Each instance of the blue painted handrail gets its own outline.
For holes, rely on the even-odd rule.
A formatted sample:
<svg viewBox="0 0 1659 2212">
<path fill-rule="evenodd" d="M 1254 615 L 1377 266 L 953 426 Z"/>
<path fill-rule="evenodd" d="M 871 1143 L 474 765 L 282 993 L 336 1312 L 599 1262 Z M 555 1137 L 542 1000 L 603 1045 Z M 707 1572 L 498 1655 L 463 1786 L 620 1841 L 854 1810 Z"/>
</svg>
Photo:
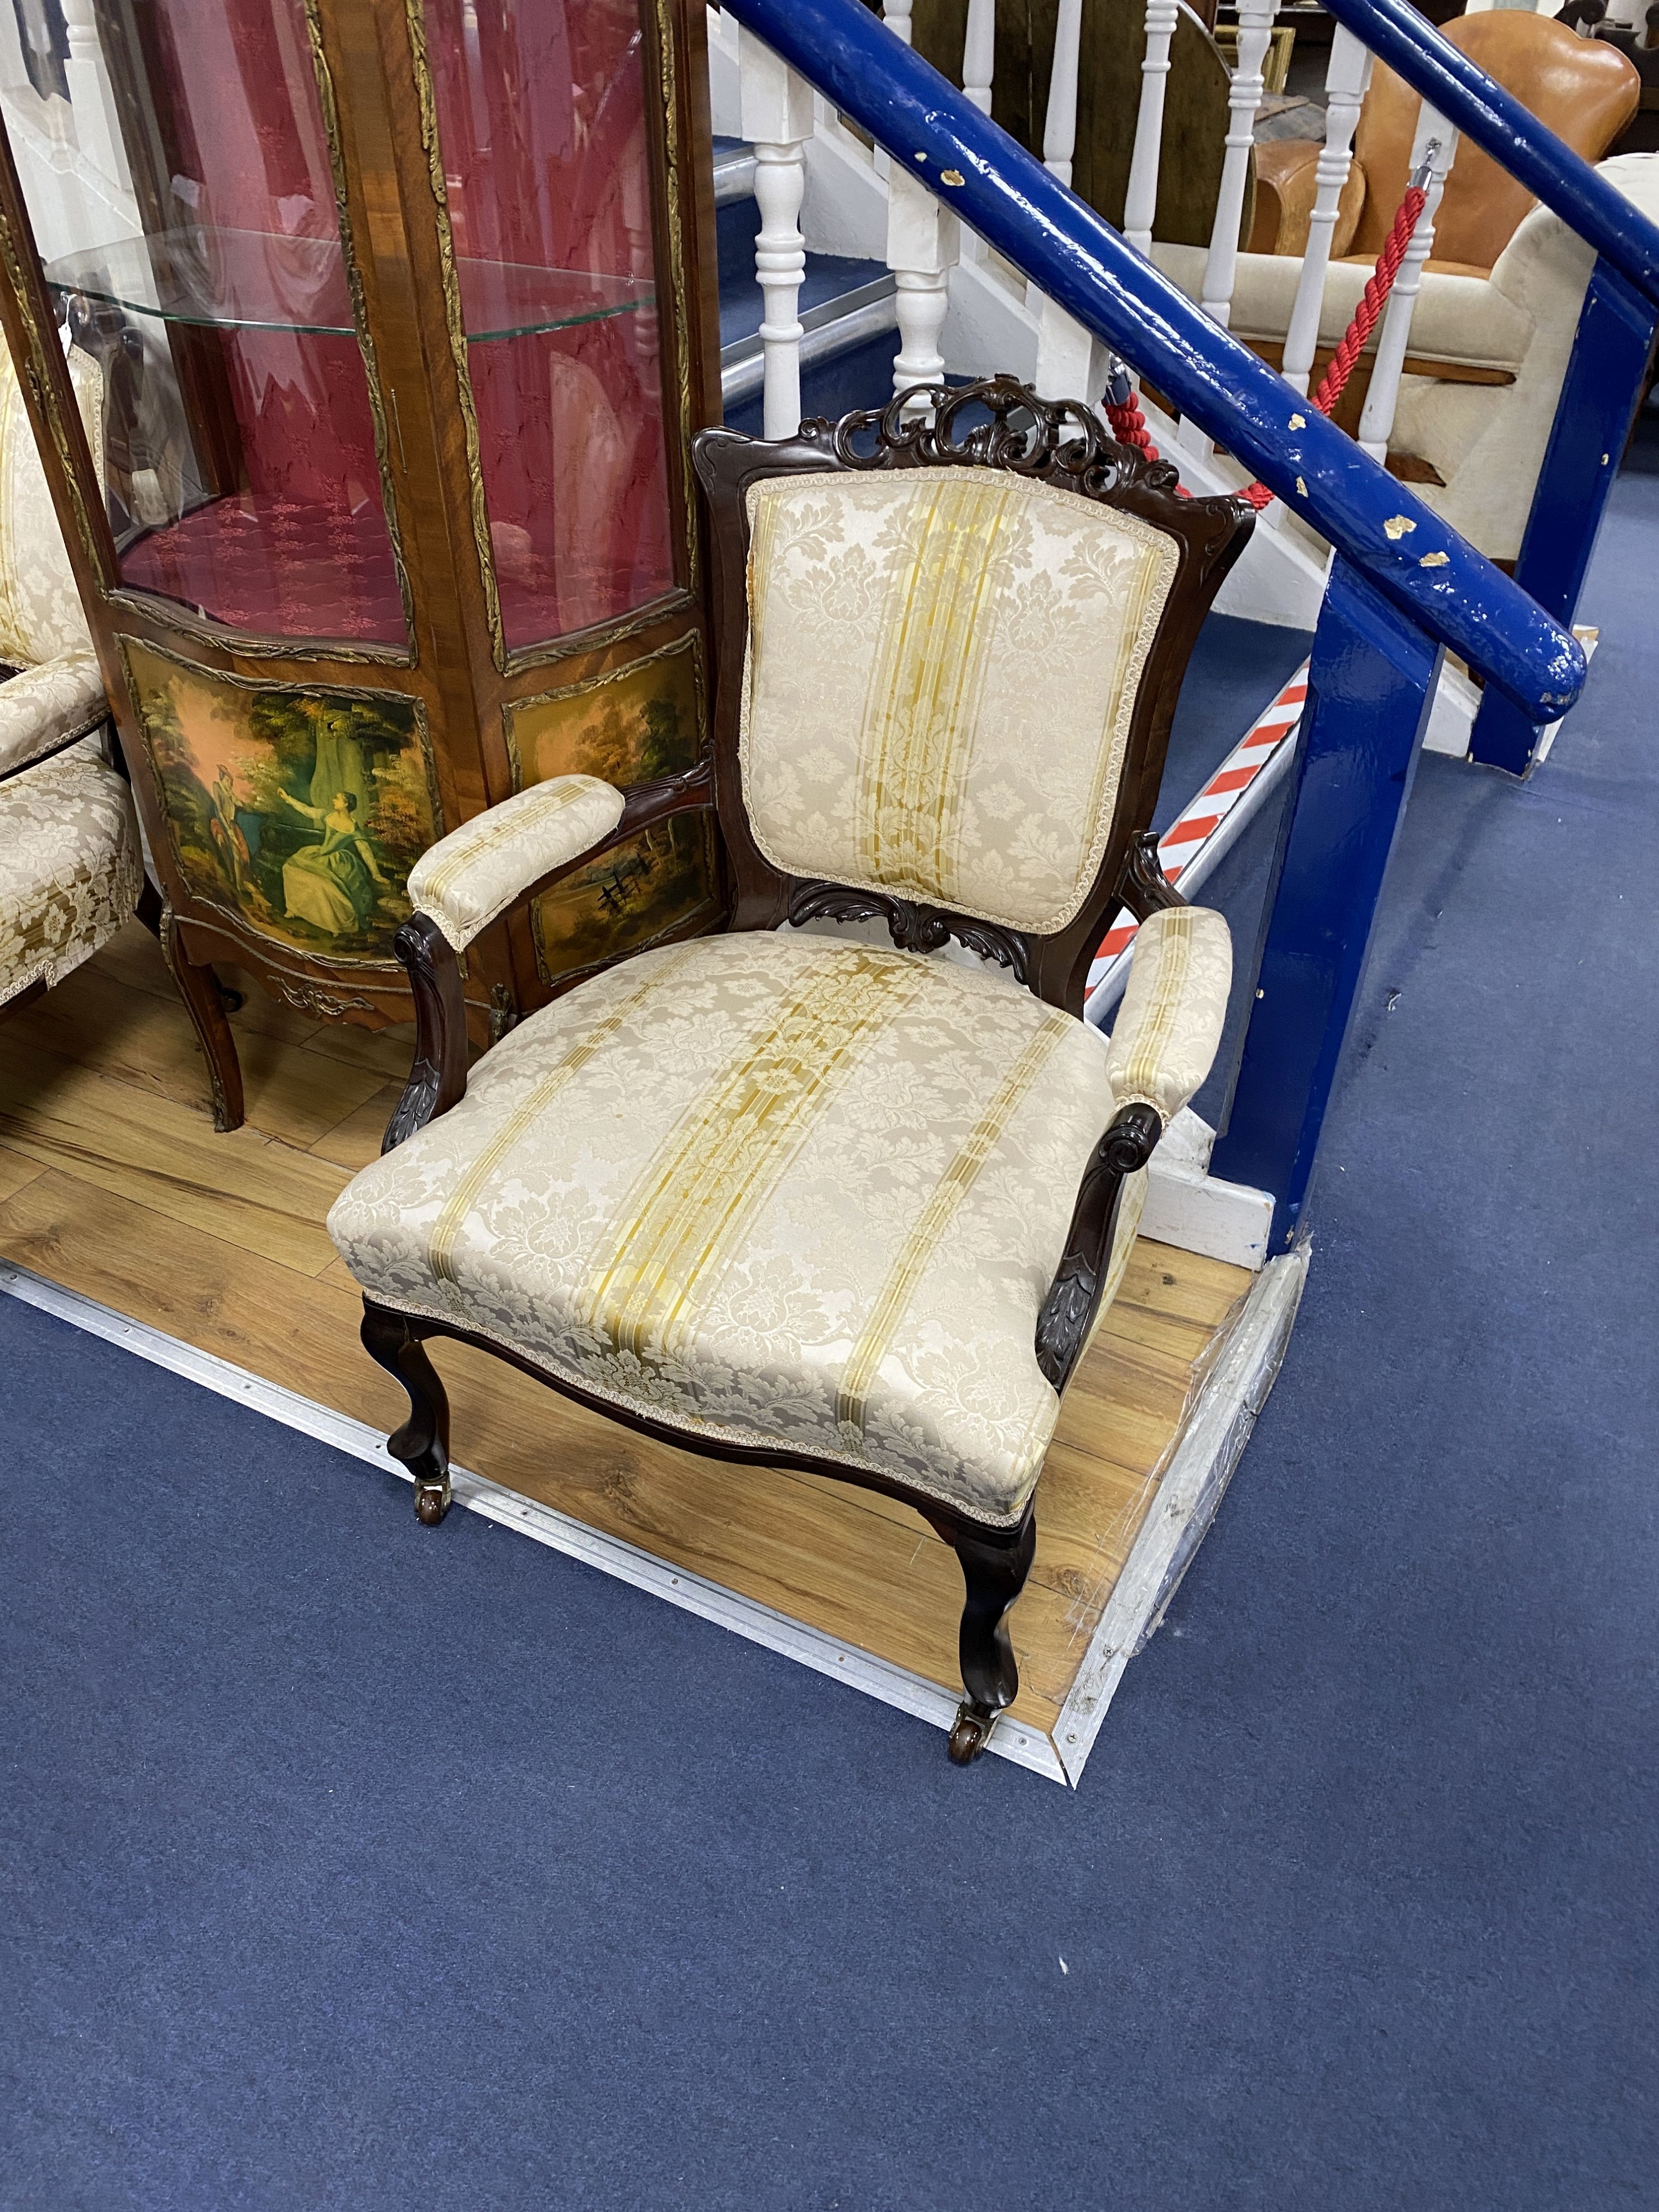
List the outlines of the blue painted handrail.
<svg viewBox="0 0 1659 2212">
<path fill-rule="evenodd" d="M 1323 0 L 1327 9 L 1461 131 L 1480 146 L 1650 299 L 1659 303 L 1659 227 L 1527 109 L 1440 34 L 1408 0 Z"/>
<path fill-rule="evenodd" d="M 1502 689 L 1532 721 L 1553 720 L 1576 700 L 1586 672 L 1583 651 L 1571 634 L 1249 350 L 1229 336 L 1107 223 L 856 0 L 724 0 L 725 6 L 966 220 L 1014 266 L 1152 380 L 1334 546 L 1419 626 Z"/>
</svg>

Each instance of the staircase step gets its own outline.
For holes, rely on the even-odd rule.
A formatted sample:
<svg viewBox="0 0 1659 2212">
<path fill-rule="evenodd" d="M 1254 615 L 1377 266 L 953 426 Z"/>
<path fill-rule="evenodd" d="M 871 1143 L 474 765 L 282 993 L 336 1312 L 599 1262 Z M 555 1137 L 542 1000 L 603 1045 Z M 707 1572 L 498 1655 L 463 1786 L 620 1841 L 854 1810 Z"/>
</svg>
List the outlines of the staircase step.
<svg viewBox="0 0 1659 2212">
<path fill-rule="evenodd" d="M 875 264 L 809 255 L 806 279 L 801 288 L 799 319 L 804 330 L 799 355 L 803 371 L 896 331 L 896 286 L 892 273 Z M 759 332 L 761 298 L 757 286 L 752 309 L 747 301 L 731 303 L 731 323 L 744 332 L 721 344 L 722 393 L 727 406 L 760 392 L 763 380 L 763 345 Z M 721 299 L 722 337 L 727 337 L 728 302 Z"/>
<path fill-rule="evenodd" d="M 801 418 L 821 416 L 835 421 L 854 409 L 881 407 L 893 393 L 893 364 L 898 350 L 897 330 L 890 329 L 878 336 L 846 347 L 823 359 L 804 363 L 801 378 Z M 757 380 L 751 396 L 726 400 L 724 419 L 727 427 L 757 437 L 763 434 L 763 398 Z"/>
</svg>

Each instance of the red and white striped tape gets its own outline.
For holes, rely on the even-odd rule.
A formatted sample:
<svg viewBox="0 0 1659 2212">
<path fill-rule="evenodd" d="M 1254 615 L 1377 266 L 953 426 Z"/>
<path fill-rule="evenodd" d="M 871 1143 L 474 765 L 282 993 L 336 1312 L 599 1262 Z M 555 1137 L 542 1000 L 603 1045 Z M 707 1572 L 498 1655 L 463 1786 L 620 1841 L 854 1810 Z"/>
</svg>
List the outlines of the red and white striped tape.
<svg viewBox="0 0 1659 2212">
<path fill-rule="evenodd" d="M 1158 854 L 1166 878 L 1176 884 L 1218 833 L 1222 824 L 1300 721 L 1308 689 L 1308 663 L 1303 663 L 1160 841 Z M 1139 926 L 1126 908 L 1120 908 L 1091 966 L 1085 1009 L 1127 954 Z"/>
</svg>

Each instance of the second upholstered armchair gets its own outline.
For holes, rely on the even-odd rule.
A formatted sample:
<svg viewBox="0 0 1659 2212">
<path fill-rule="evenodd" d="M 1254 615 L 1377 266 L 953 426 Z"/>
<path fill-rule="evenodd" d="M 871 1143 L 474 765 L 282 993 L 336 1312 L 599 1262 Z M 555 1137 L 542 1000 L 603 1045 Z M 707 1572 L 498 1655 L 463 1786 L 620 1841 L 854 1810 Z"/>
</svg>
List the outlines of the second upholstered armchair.
<svg viewBox="0 0 1659 2212">
<path fill-rule="evenodd" d="M 52 987 L 92 955 L 132 915 L 144 887 L 137 827 L 129 787 L 106 758 L 97 730 L 108 716 L 103 684 L 12 362 L 0 345 L 0 1013 L 12 1012 Z M 101 451 L 101 373 L 84 353 L 70 353 L 71 378 L 94 452 Z"/>
<path fill-rule="evenodd" d="M 928 395 L 934 416 L 856 415 L 775 445 L 705 431 L 696 447 L 718 553 L 720 678 L 712 752 L 683 776 L 623 792 L 590 777 L 560 778 L 495 807 L 434 846 L 409 879 L 416 913 L 399 937 L 418 1001 L 417 1059 L 379 1161 L 353 1179 L 330 1215 L 331 1235 L 365 1294 L 364 1344 L 409 1391 L 411 1417 L 389 1444 L 415 1477 L 419 1517 L 436 1522 L 449 1505 L 447 1402 L 425 1346 L 447 1336 L 485 1347 L 611 1419 L 708 1456 L 804 1468 L 886 1492 L 912 1506 L 956 1551 L 966 1583 L 954 1759 L 972 1759 L 1018 1685 L 1006 1621 L 1033 1557 L 1036 1493 L 1065 1388 L 1122 1277 L 1153 1146 L 1210 1067 L 1225 1012 L 1231 958 L 1222 918 L 1184 905 L 1158 874 L 1150 826 L 1176 696 L 1198 627 L 1251 524 L 1239 502 L 1178 500 L 1170 471 L 1117 448 L 1092 414 L 1003 381 Z M 726 931 L 637 953 L 524 1020 L 469 1072 L 457 955 L 502 911 L 653 823 L 690 807 L 717 812 L 731 871 Z M 1143 919 L 1131 983 L 1109 1042 L 1080 1018 L 1089 958 L 1120 902 Z M 847 933 L 878 922 L 889 942 Z"/>
</svg>

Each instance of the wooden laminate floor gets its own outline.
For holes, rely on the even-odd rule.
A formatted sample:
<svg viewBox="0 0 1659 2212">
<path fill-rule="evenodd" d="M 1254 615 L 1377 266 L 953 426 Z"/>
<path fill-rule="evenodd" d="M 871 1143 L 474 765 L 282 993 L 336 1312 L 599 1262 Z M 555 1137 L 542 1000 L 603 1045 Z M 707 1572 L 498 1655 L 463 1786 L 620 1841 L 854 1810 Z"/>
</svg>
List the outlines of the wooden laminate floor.
<svg viewBox="0 0 1659 2212">
<path fill-rule="evenodd" d="M 358 1296 L 323 1228 L 328 1206 L 352 1172 L 373 1158 L 410 1058 L 408 1030 L 368 1032 L 304 1018 L 250 987 L 235 1023 L 244 1068 L 248 1122 L 229 1136 L 213 1131 L 202 1060 L 155 943 L 134 923 L 98 957 L 0 1030 L 0 1255 L 221 1358 L 384 1430 L 404 1417 L 403 1398 L 357 1345 Z M 811 1476 L 704 1462 L 612 1426 L 465 1347 L 438 1345 L 434 1355 L 451 1389 L 456 1460 L 482 1474 L 955 1691 L 959 1573 L 948 1549 L 902 1505 Z M 1243 1270 L 1141 1240 L 1116 1303 L 1068 1394 L 1042 1482 L 1036 1563 L 1011 1624 L 1023 1680 L 1015 1714 L 1048 1734 L 1145 1515 L 1195 1380 L 1252 1278 Z"/>
</svg>

